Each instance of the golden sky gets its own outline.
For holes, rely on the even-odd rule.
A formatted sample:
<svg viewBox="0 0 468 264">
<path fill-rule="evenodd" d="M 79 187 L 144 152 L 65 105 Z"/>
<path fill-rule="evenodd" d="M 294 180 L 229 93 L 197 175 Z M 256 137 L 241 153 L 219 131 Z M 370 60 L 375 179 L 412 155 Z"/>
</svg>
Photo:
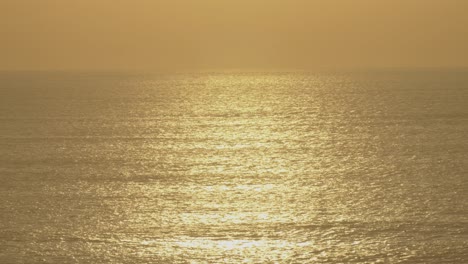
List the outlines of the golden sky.
<svg viewBox="0 0 468 264">
<path fill-rule="evenodd" d="M 7 70 L 151 70 L 173 68 L 242 68 L 291 68 L 295 69 L 401 67 L 468 67 L 468 0 L 73 0 L 0 0 L 0 69 Z"/>
</svg>

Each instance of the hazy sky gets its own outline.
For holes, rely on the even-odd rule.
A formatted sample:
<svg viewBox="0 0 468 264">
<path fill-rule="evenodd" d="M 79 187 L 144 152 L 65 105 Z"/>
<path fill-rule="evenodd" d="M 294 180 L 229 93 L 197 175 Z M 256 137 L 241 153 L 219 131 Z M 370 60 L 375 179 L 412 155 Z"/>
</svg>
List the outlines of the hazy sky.
<svg viewBox="0 0 468 264">
<path fill-rule="evenodd" d="M 344 68 L 395 67 L 468 67 L 468 0 L 166 0 L 0 0 L 0 70 L 150 70 L 170 68 Z"/>
</svg>

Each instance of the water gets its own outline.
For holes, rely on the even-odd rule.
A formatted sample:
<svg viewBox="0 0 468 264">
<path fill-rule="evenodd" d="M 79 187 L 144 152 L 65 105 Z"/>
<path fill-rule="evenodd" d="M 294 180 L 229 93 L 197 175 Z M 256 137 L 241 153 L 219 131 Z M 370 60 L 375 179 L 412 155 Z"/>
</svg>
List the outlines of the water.
<svg viewBox="0 0 468 264">
<path fill-rule="evenodd" d="M 291 73 L 211 73 L 156 75 L 77 73 L 0 73 L 0 263 L 13 263 L 279 263 L 468 263 L 468 74 L 463 72 L 390 72 L 323 74 Z"/>
</svg>

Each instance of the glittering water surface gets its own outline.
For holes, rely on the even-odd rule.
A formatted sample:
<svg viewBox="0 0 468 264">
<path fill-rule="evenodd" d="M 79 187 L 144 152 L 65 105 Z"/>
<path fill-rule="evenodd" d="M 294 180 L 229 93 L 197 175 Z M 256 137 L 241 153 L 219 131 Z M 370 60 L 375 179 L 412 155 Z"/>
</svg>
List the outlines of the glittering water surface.
<svg viewBox="0 0 468 264">
<path fill-rule="evenodd" d="M 0 80 L 0 263 L 38 262 L 67 263 L 243 263 L 468 263 L 468 74 L 460 72 L 376 72 L 349 74 L 264 73 L 206 73 L 145 76 L 139 75 L 43 73 L 1 73 Z"/>
</svg>

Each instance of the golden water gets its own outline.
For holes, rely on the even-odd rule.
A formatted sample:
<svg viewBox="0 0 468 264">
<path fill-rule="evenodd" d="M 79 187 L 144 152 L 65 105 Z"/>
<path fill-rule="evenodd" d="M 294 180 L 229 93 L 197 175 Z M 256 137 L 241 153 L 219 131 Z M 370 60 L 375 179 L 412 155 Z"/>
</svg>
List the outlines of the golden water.
<svg viewBox="0 0 468 264">
<path fill-rule="evenodd" d="M 37 73 L 1 73 L 0 79 L 0 263 L 310 263 L 468 263 L 468 75 L 460 72 L 384 72 L 344 74 L 258 73 L 211 73 L 156 75 Z"/>
</svg>

